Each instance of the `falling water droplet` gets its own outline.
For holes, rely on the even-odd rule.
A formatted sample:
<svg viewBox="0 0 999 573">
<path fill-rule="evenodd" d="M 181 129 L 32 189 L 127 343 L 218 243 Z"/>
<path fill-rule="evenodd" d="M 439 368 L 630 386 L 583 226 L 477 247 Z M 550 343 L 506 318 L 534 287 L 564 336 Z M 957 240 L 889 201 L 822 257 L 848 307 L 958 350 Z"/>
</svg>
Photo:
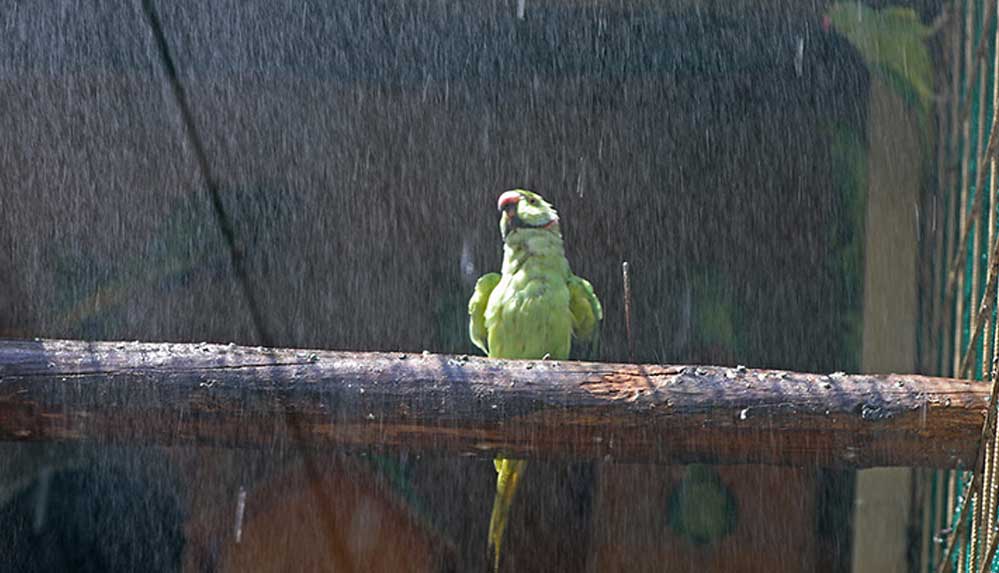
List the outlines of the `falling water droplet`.
<svg viewBox="0 0 999 573">
<path fill-rule="evenodd" d="M 41 531 L 45 524 L 51 482 L 52 470 L 48 467 L 44 467 L 41 471 L 39 476 L 35 501 L 35 509 L 33 517 L 33 525 L 34 531 L 37 535 Z"/>
<path fill-rule="evenodd" d="M 801 77 L 803 72 L 803 62 L 804 42 L 804 38 L 798 35 L 797 39 L 795 53 L 794 66 L 797 77 Z"/>
<path fill-rule="evenodd" d="M 475 268 L 472 247 L 472 240 L 466 235 L 462 242 L 462 246 L 459 263 L 462 277 L 466 284 L 474 284 L 479 274 Z"/>
<path fill-rule="evenodd" d="M 247 493 L 244 486 L 241 485 L 238 490 L 236 514 L 235 519 L 235 537 L 236 543 L 241 543 L 243 520 L 244 520 L 246 497 Z"/>
</svg>

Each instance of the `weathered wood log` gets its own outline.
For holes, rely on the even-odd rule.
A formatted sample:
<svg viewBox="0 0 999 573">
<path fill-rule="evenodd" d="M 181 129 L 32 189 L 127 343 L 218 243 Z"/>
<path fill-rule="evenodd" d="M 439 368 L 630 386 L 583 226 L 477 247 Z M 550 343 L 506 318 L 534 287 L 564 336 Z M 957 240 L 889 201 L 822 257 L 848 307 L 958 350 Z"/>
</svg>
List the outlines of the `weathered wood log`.
<svg viewBox="0 0 999 573">
<path fill-rule="evenodd" d="M 101 443 L 182 445 L 187 444 L 270 447 L 289 444 L 289 421 L 309 447 L 392 448 L 483 455 L 609 459 L 622 461 L 748 463 L 850 467 L 889 466 L 968 467 L 974 460 L 987 401 L 987 384 L 912 375 L 828 375 L 736 368 L 541 361 L 506 361 L 443 355 L 338 352 L 255 348 L 212 344 L 0 340 L 0 440 L 45 441 L 87 440 Z"/>
</svg>

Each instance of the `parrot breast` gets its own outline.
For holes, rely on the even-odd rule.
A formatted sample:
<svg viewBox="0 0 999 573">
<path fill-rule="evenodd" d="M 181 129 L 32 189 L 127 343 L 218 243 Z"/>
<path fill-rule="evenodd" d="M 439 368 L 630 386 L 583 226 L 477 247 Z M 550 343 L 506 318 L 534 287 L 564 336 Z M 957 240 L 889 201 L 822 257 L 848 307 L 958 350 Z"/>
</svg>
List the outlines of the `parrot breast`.
<svg viewBox="0 0 999 573">
<path fill-rule="evenodd" d="M 569 267 L 564 255 L 561 238 L 547 231 L 519 230 L 525 235 L 523 240 L 506 244 L 501 280 L 491 295 L 485 313 L 490 357 L 521 359 L 540 359 L 547 355 L 554 359 L 567 359 L 571 350 L 572 318 L 569 305 L 570 295 L 568 287 Z"/>
</svg>

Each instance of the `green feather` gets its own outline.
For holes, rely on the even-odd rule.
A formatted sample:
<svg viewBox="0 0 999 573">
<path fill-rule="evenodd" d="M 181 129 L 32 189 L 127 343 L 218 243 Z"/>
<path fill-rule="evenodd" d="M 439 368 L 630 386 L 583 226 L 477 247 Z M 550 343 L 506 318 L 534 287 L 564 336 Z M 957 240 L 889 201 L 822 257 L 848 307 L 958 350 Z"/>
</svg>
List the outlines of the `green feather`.
<svg viewBox="0 0 999 573">
<path fill-rule="evenodd" d="M 488 354 L 487 342 L 488 332 L 485 323 L 485 311 L 491 294 L 499 282 L 501 277 L 499 273 L 488 273 L 478 279 L 468 306 L 469 320 L 469 334 L 473 343 L 484 352 Z"/>
</svg>

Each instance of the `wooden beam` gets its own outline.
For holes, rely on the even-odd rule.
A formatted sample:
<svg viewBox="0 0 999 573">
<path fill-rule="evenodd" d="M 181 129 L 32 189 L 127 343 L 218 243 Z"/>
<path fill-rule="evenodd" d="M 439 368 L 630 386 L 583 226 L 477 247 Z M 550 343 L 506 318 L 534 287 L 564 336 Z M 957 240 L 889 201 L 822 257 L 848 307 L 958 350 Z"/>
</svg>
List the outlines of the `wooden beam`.
<svg viewBox="0 0 999 573">
<path fill-rule="evenodd" d="M 57 340 L 0 340 L 0 440 L 41 441 L 92 441 L 101 443 L 270 447 L 289 443 L 291 422 L 309 446 L 374 449 L 399 448 L 492 456 L 500 452 L 511 456 L 611 459 L 619 461 L 749 463 L 851 467 L 892 466 L 968 467 L 974 458 L 987 398 L 986 384 L 912 375 L 828 375 L 736 368 L 541 361 L 506 361 L 444 355 L 270 349 L 211 344 L 89 342 Z"/>
</svg>

